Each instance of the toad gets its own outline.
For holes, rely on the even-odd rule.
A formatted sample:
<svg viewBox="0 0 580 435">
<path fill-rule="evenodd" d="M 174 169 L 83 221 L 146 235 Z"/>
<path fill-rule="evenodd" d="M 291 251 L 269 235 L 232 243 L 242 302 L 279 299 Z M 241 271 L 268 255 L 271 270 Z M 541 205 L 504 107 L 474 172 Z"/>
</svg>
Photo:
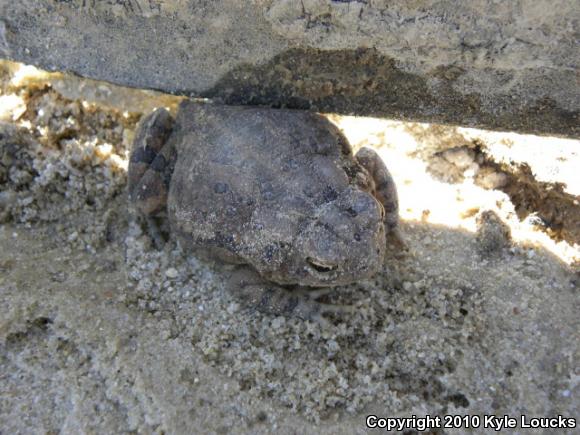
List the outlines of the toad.
<svg viewBox="0 0 580 435">
<path fill-rule="evenodd" d="M 134 206 L 148 220 L 155 241 L 160 238 L 153 221 L 159 217 L 167 218 L 171 232 L 185 250 L 200 256 L 231 264 L 228 281 L 240 299 L 262 311 L 319 320 L 324 312 L 341 311 L 342 307 L 321 302 L 317 299 L 335 287 L 373 276 L 382 267 L 389 238 L 395 247 L 403 247 L 398 224 L 398 202 L 395 184 L 384 163 L 373 150 L 364 147 L 354 155 L 350 145 L 338 128 L 321 115 L 305 111 L 212 105 L 187 100 L 181 103 L 175 119 L 162 107 L 143 119 L 136 132 L 129 168 L 129 197 Z"/>
</svg>

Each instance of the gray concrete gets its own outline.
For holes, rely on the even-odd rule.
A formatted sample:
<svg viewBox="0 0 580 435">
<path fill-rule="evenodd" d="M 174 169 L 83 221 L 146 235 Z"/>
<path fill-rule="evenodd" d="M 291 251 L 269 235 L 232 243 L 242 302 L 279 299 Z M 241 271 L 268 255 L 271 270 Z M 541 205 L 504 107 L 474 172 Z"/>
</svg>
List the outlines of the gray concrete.
<svg viewBox="0 0 580 435">
<path fill-rule="evenodd" d="M 578 87 L 578 2 L 570 0 L 499 1 L 495 0 L 451 1 L 366 0 L 354 1 L 287 0 L 217 1 L 135 0 L 96 1 L 92 0 L 0 0 L 0 55 L 53 70 L 70 70 L 82 75 L 126 85 L 215 98 L 230 104 L 259 104 L 443 122 L 523 131 L 579 135 L 578 109 L 580 98 Z"/>
</svg>

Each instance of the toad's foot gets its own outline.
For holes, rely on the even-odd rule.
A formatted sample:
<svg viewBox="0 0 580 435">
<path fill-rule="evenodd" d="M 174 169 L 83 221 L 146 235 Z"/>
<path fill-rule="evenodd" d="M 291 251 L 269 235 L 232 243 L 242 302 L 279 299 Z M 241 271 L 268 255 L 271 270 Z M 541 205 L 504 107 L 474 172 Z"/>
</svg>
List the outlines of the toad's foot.
<svg viewBox="0 0 580 435">
<path fill-rule="evenodd" d="M 228 281 L 229 287 L 243 304 L 251 308 L 270 315 L 281 315 L 289 317 L 296 317 L 306 320 L 315 321 L 324 326 L 330 322 L 322 315 L 329 313 L 338 314 L 352 312 L 354 307 L 326 303 L 315 300 L 331 292 L 333 288 L 315 289 L 309 289 L 304 287 L 286 288 L 262 279 L 254 272 L 243 268 L 234 272 Z"/>
<path fill-rule="evenodd" d="M 387 237 L 393 244 L 402 254 L 404 256 L 410 251 L 409 246 L 399 227 L 394 227 L 387 235 Z"/>
</svg>

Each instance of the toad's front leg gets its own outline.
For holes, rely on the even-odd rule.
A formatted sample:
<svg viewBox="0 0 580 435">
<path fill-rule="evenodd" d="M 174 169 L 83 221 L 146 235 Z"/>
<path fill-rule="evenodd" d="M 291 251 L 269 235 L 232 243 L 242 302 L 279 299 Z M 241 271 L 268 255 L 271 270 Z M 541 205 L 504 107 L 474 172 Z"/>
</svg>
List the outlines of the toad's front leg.
<svg viewBox="0 0 580 435">
<path fill-rule="evenodd" d="M 128 188 L 130 201 L 145 219 L 148 225 L 149 233 L 156 246 L 160 248 L 164 243 L 155 218 L 164 215 L 166 210 L 169 186 L 175 163 L 176 155 L 175 148 L 167 142 L 173 129 L 174 121 L 170 114 L 165 109 L 161 108 L 156 110 L 142 120 L 137 129 L 129 163 L 128 176 Z"/>
</svg>

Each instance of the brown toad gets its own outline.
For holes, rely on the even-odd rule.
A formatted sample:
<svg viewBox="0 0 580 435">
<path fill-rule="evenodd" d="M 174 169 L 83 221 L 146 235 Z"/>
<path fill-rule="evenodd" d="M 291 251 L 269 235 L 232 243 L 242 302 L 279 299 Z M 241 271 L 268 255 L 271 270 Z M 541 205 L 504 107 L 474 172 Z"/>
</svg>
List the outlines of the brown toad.
<svg viewBox="0 0 580 435">
<path fill-rule="evenodd" d="M 336 310 L 333 306 L 314 301 L 323 291 L 305 291 L 312 287 L 328 287 L 346 284 L 372 276 L 381 268 L 385 255 L 387 234 L 399 240 L 397 195 L 394 183 L 382 160 L 371 149 L 362 149 L 354 156 L 347 140 L 333 124 L 318 114 L 301 111 L 246 107 L 217 106 L 186 101 L 181 104 L 175 121 L 165 109 L 158 109 L 143 120 L 137 130 L 129 167 L 129 195 L 136 208 L 147 218 L 166 214 L 172 232 L 184 248 L 203 256 L 246 267 L 236 267 L 230 278 L 239 296 L 254 303 L 260 310 L 280 314 L 293 314 L 303 318 L 318 318 L 322 312 Z"/>
</svg>

